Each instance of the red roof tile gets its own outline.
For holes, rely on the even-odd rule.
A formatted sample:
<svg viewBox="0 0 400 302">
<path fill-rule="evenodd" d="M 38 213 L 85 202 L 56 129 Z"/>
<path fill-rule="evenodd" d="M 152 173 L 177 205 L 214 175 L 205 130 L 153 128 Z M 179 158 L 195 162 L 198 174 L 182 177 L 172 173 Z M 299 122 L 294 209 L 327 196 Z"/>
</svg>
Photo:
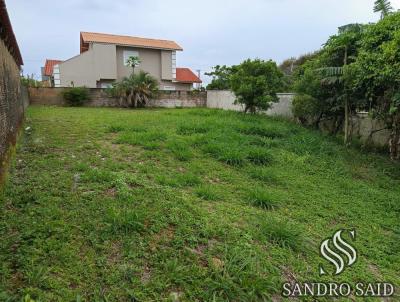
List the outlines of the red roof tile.
<svg viewBox="0 0 400 302">
<path fill-rule="evenodd" d="M 176 68 L 176 79 L 178 82 L 187 83 L 202 83 L 201 79 L 197 76 L 188 68 Z"/>
<path fill-rule="evenodd" d="M 64 61 L 58 60 L 51 60 L 47 59 L 44 68 L 44 75 L 47 76 L 52 76 L 53 74 L 53 70 L 55 65 L 62 63 Z"/>
<path fill-rule="evenodd" d="M 4 0 L 0 0 L 0 22 L 1 26 L 0 35 L 1 40 L 3 40 L 8 49 L 14 58 L 16 63 L 20 66 L 23 65 L 23 62 L 19 47 L 13 31 L 12 27 L 7 10 L 6 5 Z"/>
</svg>

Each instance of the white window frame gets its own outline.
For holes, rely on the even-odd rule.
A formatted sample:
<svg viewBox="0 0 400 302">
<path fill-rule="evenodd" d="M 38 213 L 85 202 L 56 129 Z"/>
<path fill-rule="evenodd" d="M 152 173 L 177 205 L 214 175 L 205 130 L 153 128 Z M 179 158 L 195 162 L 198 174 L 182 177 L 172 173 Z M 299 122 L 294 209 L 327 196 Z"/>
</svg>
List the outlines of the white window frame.
<svg viewBox="0 0 400 302">
<path fill-rule="evenodd" d="M 172 79 L 175 80 L 176 80 L 176 51 L 172 51 L 171 55 L 172 65 Z"/>
<path fill-rule="evenodd" d="M 139 52 L 135 50 L 123 50 L 123 60 L 124 66 L 128 66 L 127 61 L 131 56 L 135 56 L 139 57 Z"/>
<path fill-rule="evenodd" d="M 176 87 L 174 86 L 163 86 L 163 90 L 168 91 L 175 91 L 176 89 Z"/>
</svg>

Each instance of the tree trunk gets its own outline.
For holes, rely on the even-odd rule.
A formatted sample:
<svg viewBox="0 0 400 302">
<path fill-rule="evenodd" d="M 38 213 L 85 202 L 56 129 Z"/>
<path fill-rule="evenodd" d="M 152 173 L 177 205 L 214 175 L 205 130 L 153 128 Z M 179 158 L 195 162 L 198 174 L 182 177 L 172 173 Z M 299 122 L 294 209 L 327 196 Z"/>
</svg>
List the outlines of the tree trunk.
<svg viewBox="0 0 400 302">
<path fill-rule="evenodd" d="M 349 98 L 346 92 L 345 93 L 345 112 L 344 139 L 344 144 L 347 145 L 348 145 L 349 141 L 349 131 L 350 117 Z M 348 65 L 347 64 L 348 58 L 348 48 L 346 44 L 345 49 L 344 62 L 344 66 Z"/>
<path fill-rule="evenodd" d="M 344 143 L 346 146 L 349 142 L 349 119 L 350 121 L 349 114 L 349 108 L 348 99 L 346 95 L 345 104 L 345 116 L 344 133 Z"/>
<path fill-rule="evenodd" d="M 399 160 L 400 158 L 400 113 L 397 113 L 394 118 L 393 120 L 393 124 L 392 131 L 390 137 L 389 144 L 390 152 L 390 156 L 392 160 Z"/>
</svg>

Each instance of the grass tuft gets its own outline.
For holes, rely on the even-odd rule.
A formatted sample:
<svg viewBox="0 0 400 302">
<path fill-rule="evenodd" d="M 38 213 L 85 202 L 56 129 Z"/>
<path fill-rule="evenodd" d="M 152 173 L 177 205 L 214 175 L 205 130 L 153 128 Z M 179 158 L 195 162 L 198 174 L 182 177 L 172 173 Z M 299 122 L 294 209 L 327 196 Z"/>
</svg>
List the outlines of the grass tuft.
<svg viewBox="0 0 400 302">
<path fill-rule="evenodd" d="M 184 125 L 180 125 L 177 130 L 177 134 L 181 135 L 185 135 L 202 134 L 206 133 L 211 129 L 205 125 L 197 124 L 182 124 Z"/>
<path fill-rule="evenodd" d="M 305 239 L 301 230 L 300 226 L 284 221 L 280 219 L 273 218 L 269 218 L 263 222 L 260 227 L 261 235 L 265 238 L 270 242 L 284 248 L 288 248 L 294 251 L 299 252 L 304 250 L 305 246 Z"/>
<path fill-rule="evenodd" d="M 287 135 L 287 131 L 281 127 L 277 126 L 272 126 L 272 125 L 267 127 L 263 126 L 258 126 L 252 125 L 250 126 L 244 127 L 240 129 L 241 132 L 248 135 L 254 135 L 262 137 L 273 138 L 282 138 L 286 136 Z"/>
<path fill-rule="evenodd" d="M 264 182 L 269 183 L 278 183 L 279 180 L 276 174 L 273 170 L 268 169 L 270 168 L 258 167 L 253 167 L 250 169 L 248 169 L 248 173 L 251 178 Z"/>
<path fill-rule="evenodd" d="M 272 210 L 278 207 L 278 204 L 276 200 L 276 197 L 271 194 L 264 189 L 260 188 L 255 188 L 249 192 L 247 198 L 250 204 L 256 207 L 258 207 L 267 210 Z"/>
<path fill-rule="evenodd" d="M 256 165 L 267 165 L 272 163 L 273 161 L 273 157 L 272 153 L 268 150 L 262 148 L 258 148 L 252 147 L 249 151 L 247 158 L 250 162 Z"/>
<path fill-rule="evenodd" d="M 209 185 L 201 185 L 195 189 L 195 194 L 200 198 L 207 201 L 214 201 L 219 199 L 219 196 L 215 190 L 215 189 L 213 186 Z"/>
<path fill-rule="evenodd" d="M 171 151 L 175 158 L 179 160 L 180 161 L 189 161 L 193 156 L 193 154 L 187 142 L 180 140 L 175 140 L 167 143 L 167 148 Z"/>
<path fill-rule="evenodd" d="M 106 221 L 109 226 L 110 233 L 114 235 L 127 235 L 132 234 L 138 232 L 142 232 L 144 229 L 144 215 L 133 209 L 123 208 L 121 209 L 111 209 L 107 212 L 106 217 Z"/>
</svg>

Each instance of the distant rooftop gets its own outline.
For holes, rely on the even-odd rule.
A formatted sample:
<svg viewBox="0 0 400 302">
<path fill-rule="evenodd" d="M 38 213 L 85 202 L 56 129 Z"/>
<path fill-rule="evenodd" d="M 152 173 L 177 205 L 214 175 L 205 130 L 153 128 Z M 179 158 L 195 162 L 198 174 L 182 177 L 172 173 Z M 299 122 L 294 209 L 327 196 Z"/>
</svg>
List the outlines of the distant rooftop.
<svg viewBox="0 0 400 302">
<path fill-rule="evenodd" d="M 188 68 L 176 68 L 176 81 L 183 83 L 202 83 L 201 79 L 196 75 Z"/>
<path fill-rule="evenodd" d="M 87 50 L 90 43 L 101 43 L 121 45 L 126 46 L 137 47 L 158 49 L 173 50 L 184 50 L 176 42 L 168 40 L 153 39 L 137 37 L 117 35 L 100 33 L 86 32 L 81 32 L 81 53 Z"/>
<path fill-rule="evenodd" d="M 53 70 L 55 65 L 62 63 L 64 61 L 58 60 L 53 60 L 47 59 L 44 68 L 44 75 L 47 76 L 52 76 L 53 74 Z"/>
</svg>

